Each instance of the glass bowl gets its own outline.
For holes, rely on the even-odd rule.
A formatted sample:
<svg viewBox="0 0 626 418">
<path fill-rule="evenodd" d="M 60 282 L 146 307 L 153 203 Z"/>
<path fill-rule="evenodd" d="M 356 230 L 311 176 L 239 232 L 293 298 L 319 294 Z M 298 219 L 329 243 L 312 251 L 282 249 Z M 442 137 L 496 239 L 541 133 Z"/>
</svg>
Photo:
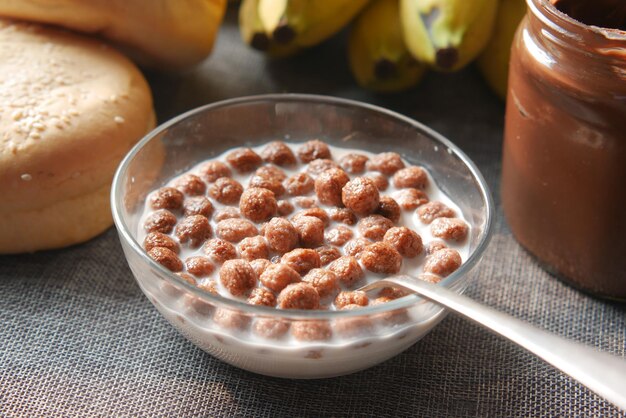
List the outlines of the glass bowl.
<svg viewBox="0 0 626 418">
<path fill-rule="evenodd" d="M 250 305 L 204 292 L 150 259 L 139 242 L 139 220 L 147 194 L 201 161 L 216 156 L 233 147 L 259 145 L 279 138 L 294 143 L 317 138 L 339 147 L 361 149 L 376 153 L 393 150 L 399 153 L 408 161 L 426 167 L 437 184 L 460 208 L 471 227 L 469 239 L 470 255 L 459 269 L 441 281 L 440 285 L 462 292 L 467 285 L 470 271 L 481 257 L 490 238 L 493 213 L 493 205 L 488 188 L 481 174 L 467 156 L 448 140 L 416 121 L 385 109 L 349 100 L 313 95 L 280 94 L 239 98 L 211 104 L 192 110 L 158 127 L 139 142 L 122 161 L 114 178 L 111 197 L 113 216 L 128 263 L 141 289 L 162 315 L 189 340 L 212 355 L 235 366 L 264 375 L 291 378 L 321 378 L 347 374 L 375 365 L 407 349 L 433 328 L 446 314 L 440 306 L 412 295 L 380 305 L 345 311 L 318 311 L 284 310 Z M 304 341 L 294 339 L 291 333 L 304 330 Z M 279 338 L 271 338 L 287 329 L 291 330 Z"/>
</svg>

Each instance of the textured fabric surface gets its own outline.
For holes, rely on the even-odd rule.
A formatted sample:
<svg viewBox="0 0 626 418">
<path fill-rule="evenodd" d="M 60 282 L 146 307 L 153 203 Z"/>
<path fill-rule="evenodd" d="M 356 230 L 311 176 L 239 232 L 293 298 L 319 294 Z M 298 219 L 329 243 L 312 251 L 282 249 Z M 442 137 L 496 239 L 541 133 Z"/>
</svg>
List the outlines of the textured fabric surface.
<svg viewBox="0 0 626 418">
<path fill-rule="evenodd" d="M 315 381 L 293 381 L 265 377 L 236 369 L 209 356 L 179 335 L 157 312 L 139 290 L 125 261 L 114 229 L 87 243 L 63 250 L 0 258 L 0 416 L 17 417 L 46 416 L 399 416 L 581 416 L 626 416 L 586 389 L 523 350 L 451 314 L 425 338 L 400 355 L 376 367 L 349 376 Z M 389 97 L 374 96 L 356 88 L 348 72 L 341 38 L 285 62 L 271 62 L 241 45 L 231 12 L 212 57 L 196 70 L 178 76 L 150 75 L 161 122 L 196 105 L 242 95 L 287 91 L 335 95 L 376 103 L 414 117 L 449 137 L 470 155 L 486 177 L 498 202 L 503 106 L 487 89 L 473 68 L 454 75 L 429 74 L 420 86 L 408 93 Z M 467 293 L 471 297 L 556 333 L 625 357 L 626 307 L 604 302 L 578 292 L 547 274 L 514 240 L 504 222 L 499 204 L 494 237 Z"/>
</svg>

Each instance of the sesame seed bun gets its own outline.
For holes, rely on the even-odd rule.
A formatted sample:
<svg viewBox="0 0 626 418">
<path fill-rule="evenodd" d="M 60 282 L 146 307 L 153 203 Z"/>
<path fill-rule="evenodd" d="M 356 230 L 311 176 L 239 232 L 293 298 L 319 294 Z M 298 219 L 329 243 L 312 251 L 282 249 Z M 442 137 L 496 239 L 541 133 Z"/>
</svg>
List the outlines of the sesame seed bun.
<svg viewBox="0 0 626 418">
<path fill-rule="evenodd" d="M 62 247 L 87 240 L 109 227 L 112 223 L 108 200 L 110 185 L 115 168 L 131 146 L 154 126 L 155 121 L 150 90 L 141 73 L 126 57 L 100 42 L 67 32 L 38 25 L 0 20 L 0 200 L 0 253 L 15 253 Z"/>
<path fill-rule="evenodd" d="M 184 68 L 198 63 L 210 53 L 226 8 L 227 0 L 0 0 L 0 16 L 16 19 L 60 26 L 80 32 L 97 35 L 112 41 L 121 49 L 128 53 L 140 64 L 155 68 L 172 70 Z"/>
</svg>

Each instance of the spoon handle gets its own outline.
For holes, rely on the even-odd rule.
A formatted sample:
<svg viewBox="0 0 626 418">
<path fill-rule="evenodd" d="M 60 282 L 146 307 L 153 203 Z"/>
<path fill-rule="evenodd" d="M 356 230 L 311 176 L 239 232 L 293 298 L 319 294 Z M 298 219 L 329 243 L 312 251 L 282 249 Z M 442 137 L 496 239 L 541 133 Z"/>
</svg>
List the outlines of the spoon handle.
<svg viewBox="0 0 626 418">
<path fill-rule="evenodd" d="M 523 321 L 479 303 L 467 297 L 440 286 L 407 276 L 395 276 L 372 284 L 360 290 L 368 290 L 393 284 L 414 292 L 426 298 L 450 309 L 496 333 L 520 345 L 581 383 L 588 388 L 624 410 L 626 410 L 626 361 L 620 358 L 594 349 L 590 347 L 561 337 L 533 326 Z"/>
</svg>

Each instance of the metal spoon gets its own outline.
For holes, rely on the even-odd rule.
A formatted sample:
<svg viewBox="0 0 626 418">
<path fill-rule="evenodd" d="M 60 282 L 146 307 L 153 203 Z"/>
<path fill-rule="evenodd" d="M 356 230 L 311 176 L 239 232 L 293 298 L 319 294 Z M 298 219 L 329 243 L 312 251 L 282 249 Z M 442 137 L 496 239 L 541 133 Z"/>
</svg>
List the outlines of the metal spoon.
<svg viewBox="0 0 626 418">
<path fill-rule="evenodd" d="M 452 310 L 494 332 L 520 345 L 622 409 L 626 411 L 626 361 L 613 355 L 598 351 L 590 347 L 558 336 L 533 326 L 509 315 L 483 305 L 467 297 L 437 285 L 408 276 L 396 276 L 375 282 L 358 290 L 366 291 L 383 287 L 398 287 L 411 291 Z"/>
</svg>

